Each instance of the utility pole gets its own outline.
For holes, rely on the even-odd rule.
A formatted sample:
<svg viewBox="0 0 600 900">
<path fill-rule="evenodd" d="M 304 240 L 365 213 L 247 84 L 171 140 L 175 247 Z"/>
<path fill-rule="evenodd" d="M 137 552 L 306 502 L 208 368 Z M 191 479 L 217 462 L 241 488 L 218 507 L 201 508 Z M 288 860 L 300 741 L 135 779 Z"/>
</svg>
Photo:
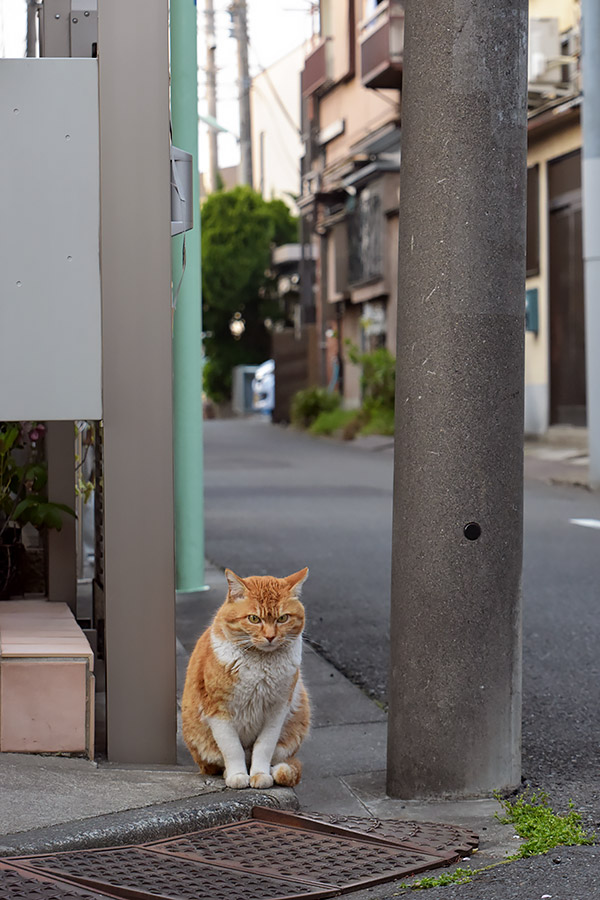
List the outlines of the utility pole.
<svg viewBox="0 0 600 900">
<path fill-rule="evenodd" d="M 583 189 L 583 227 L 587 387 L 587 418 L 590 456 L 589 479 L 590 488 L 600 489 L 600 358 L 596 350 L 600 341 L 600 94 L 599 81 L 600 75 L 600 11 L 596 0 L 582 0 L 582 60 L 584 100 L 583 105 L 583 158 L 582 167 Z"/>
<path fill-rule="evenodd" d="M 215 17 L 213 0 L 206 0 L 205 5 L 206 33 L 206 88 L 208 111 L 209 116 L 216 121 L 217 113 L 216 88 L 216 46 Z M 209 179 L 208 190 L 213 193 L 217 188 L 219 168 L 218 161 L 218 133 L 214 127 L 209 127 L 208 134 L 209 166 Z"/>
<path fill-rule="evenodd" d="M 520 784 L 522 489 L 523 441 L 527 50 L 528 0 L 406 0 L 400 214 L 395 469 L 392 578 L 390 710 L 387 792 L 393 797 L 482 796 Z"/>
<path fill-rule="evenodd" d="M 234 29 L 234 33 L 237 43 L 238 69 L 239 108 L 240 122 L 240 182 L 253 188 L 253 177 L 250 104 L 250 83 L 248 57 L 247 0 L 233 0 L 229 7 Z"/>
<path fill-rule="evenodd" d="M 204 590 L 203 433 L 202 382 L 202 319 L 200 218 L 198 163 L 197 16 L 195 0 L 171 0 L 170 10 L 171 64 L 171 107 L 173 143 L 193 156 L 193 229 L 172 239 L 172 275 L 174 290 L 179 287 L 173 327 L 173 405 L 176 557 L 177 588 L 179 592 L 192 593 Z"/>
</svg>

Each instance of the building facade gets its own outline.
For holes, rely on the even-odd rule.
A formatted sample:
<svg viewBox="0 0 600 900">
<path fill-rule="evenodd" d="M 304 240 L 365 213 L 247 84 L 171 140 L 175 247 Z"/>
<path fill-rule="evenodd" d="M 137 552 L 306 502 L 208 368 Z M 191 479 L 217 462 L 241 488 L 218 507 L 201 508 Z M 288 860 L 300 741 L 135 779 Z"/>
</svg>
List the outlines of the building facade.
<svg viewBox="0 0 600 900">
<path fill-rule="evenodd" d="M 321 247 L 315 290 L 321 345 L 321 381 L 330 383 L 337 364 L 341 370 L 340 389 L 347 407 L 360 403 L 360 372 L 348 361 L 347 339 L 365 351 L 382 345 L 395 352 L 397 293 L 397 255 L 404 16 L 401 0 L 320 0 L 320 30 L 306 58 L 302 78 L 304 152 L 300 204 L 305 241 L 316 234 Z M 580 0 L 530 0 L 528 200 L 527 298 L 525 427 L 529 434 L 544 434 L 551 424 L 585 424 L 585 363 L 581 229 L 581 159 Z"/>
<path fill-rule="evenodd" d="M 527 300 L 525 427 L 529 434 L 544 434 L 551 425 L 586 425 L 585 343 L 582 241 L 581 121 L 582 103 L 580 57 L 581 44 L 579 0 L 530 0 L 528 197 Z"/>
<path fill-rule="evenodd" d="M 349 361 L 347 340 L 363 351 L 384 345 L 394 352 L 397 297 L 397 260 L 402 62 L 404 11 L 398 0 L 320 0 L 320 29 L 306 58 L 302 78 L 304 155 L 302 162 L 302 193 L 299 201 L 304 241 L 317 234 L 320 246 L 315 291 L 321 354 L 321 380 L 329 384 L 336 380 L 348 408 L 360 404 L 360 370 Z"/>
</svg>

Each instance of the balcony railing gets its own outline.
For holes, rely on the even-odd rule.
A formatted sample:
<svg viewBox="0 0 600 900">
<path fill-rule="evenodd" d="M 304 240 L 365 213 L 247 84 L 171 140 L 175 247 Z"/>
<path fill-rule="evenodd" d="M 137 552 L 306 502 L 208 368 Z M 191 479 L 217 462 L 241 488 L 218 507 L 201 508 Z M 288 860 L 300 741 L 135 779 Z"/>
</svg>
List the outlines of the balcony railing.
<svg viewBox="0 0 600 900">
<path fill-rule="evenodd" d="M 360 24 L 361 83 L 368 88 L 401 88 L 402 78 L 404 34 L 404 8 L 398 0 L 385 0 L 379 3 L 373 13 Z"/>
<path fill-rule="evenodd" d="M 327 43 L 326 39 L 321 39 L 312 51 L 306 58 L 304 68 L 301 74 L 301 87 L 303 96 L 309 96 L 317 91 L 328 82 L 327 49 Z"/>
</svg>

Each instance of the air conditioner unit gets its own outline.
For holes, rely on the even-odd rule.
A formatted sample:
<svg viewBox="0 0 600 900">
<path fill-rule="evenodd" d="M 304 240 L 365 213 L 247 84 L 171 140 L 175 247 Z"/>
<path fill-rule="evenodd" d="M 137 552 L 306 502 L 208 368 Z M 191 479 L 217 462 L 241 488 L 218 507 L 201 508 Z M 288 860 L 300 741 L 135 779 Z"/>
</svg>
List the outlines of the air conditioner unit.
<svg viewBox="0 0 600 900">
<path fill-rule="evenodd" d="M 562 82 L 561 52 L 561 39 L 559 29 L 559 22 L 557 18 L 531 18 L 529 25 L 529 42 L 528 75 L 529 89 L 557 85 Z"/>
</svg>

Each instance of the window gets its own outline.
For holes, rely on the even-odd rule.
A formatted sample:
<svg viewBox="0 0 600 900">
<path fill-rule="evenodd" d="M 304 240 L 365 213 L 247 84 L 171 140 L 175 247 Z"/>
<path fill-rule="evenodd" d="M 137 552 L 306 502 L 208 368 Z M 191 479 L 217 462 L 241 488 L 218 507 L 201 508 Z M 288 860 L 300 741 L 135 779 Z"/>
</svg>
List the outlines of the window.
<svg viewBox="0 0 600 900">
<path fill-rule="evenodd" d="M 355 208 L 352 214 L 348 219 L 348 239 L 350 255 L 349 264 L 349 279 L 351 284 L 358 284 L 383 277 L 383 229 L 384 217 L 380 194 L 365 189 L 358 195 Z"/>
</svg>

